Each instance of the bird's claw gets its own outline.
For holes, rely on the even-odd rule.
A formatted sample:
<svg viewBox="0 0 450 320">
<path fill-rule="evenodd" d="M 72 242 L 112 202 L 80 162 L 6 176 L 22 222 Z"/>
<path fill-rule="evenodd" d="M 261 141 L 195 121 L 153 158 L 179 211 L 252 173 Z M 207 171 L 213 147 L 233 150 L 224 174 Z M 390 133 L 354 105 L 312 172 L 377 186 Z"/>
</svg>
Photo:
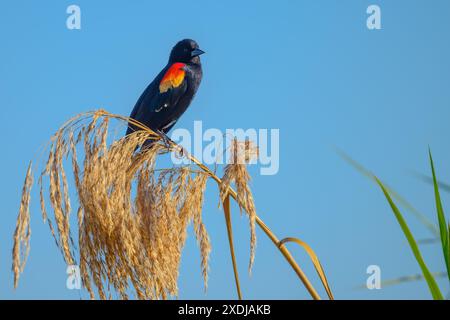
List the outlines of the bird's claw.
<svg viewBox="0 0 450 320">
<path fill-rule="evenodd" d="M 160 130 L 157 131 L 157 132 L 160 137 L 166 148 L 170 148 L 173 143 L 173 142 L 167 135 L 167 134 Z"/>
<path fill-rule="evenodd" d="M 167 134 L 160 130 L 159 130 L 155 132 L 157 132 L 161 139 L 164 144 L 164 146 L 168 149 L 175 144 L 176 146 L 175 142 L 167 136 Z M 174 148 L 177 149 L 178 149 L 176 155 L 179 159 L 183 158 L 187 153 L 183 146 L 179 146 L 179 148 Z"/>
</svg>

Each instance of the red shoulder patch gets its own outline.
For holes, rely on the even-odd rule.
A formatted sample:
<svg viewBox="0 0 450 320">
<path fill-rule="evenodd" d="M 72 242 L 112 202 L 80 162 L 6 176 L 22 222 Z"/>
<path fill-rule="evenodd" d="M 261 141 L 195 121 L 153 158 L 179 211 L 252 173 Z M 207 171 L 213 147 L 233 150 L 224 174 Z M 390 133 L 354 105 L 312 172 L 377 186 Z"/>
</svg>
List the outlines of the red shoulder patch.
<svg viewBox="0 0 450 320">
<path fill-rule="evenodd" d="M 174 63 L 167 71 L 163 77 L 160 83 L 159 87 L 160 93 L 163 93 L 168 91 L 169 89 L 174 88 L 180 86 L 184 79 L 185 75 L 185 70 L 183 69 L 185 65 L 184 63 Z"/>
</svg>

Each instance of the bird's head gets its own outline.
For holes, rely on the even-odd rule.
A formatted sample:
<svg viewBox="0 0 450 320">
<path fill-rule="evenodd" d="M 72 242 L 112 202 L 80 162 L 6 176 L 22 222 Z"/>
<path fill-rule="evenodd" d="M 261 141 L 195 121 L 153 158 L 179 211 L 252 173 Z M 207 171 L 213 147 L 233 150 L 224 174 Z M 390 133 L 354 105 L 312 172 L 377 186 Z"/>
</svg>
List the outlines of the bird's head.
<svg viewBox="0 0 450 320">
<path fill-rule="evenodd" d="M 185 39 L 178 42 L 173 48 L 170 55 L 169 62 L 172 63 L 178 62 L 196 64 L 200 64 L 200 55 L 204 53 L 204 51 L 200 50 L 198 44 L 193 40 L 189 39 Z"/>
</svg>

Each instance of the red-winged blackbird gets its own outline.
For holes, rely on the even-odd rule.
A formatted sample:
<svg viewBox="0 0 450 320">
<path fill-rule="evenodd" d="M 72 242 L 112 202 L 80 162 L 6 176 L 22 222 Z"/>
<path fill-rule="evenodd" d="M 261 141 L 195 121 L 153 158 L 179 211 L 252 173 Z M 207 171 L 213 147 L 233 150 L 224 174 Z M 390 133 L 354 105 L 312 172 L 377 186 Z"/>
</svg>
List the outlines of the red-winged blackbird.
<svg viewBox="0 0 450 320">
<path fill-rule="evenodd" d="M 202 69 L 199 55 L 204 53 L 195 41 L 190 39 L 185 39 L 178 42 L 171 51 L 168 64 L 148 86 L 140 97 L 131 113 L 130 117 L 144 124 L 151 129 L 164 136 L 175 124 L 180 117 L 186 110 L 190 104 L 200 84 L 202 77 Z M 130 124 L 127 131 L 126 135 L 140 129 Z M 146 145 L 151 144 L 149 140 Z"/>
</svg>

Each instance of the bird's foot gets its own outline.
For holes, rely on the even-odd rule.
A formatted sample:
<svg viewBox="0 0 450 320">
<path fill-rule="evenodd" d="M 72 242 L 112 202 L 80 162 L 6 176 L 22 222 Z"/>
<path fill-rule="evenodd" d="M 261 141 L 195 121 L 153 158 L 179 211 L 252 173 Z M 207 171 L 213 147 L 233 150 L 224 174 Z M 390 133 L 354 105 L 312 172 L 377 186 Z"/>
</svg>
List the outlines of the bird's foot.
<svg viewBox="0 0 450 320">
<path fill-rule="evenodd" d="M 160 137 L 166 148 L 170 148 L 172 144 L 174 144 L 173 140 L 172 140 L 168 137 L 166 133 L 160 130 L 157 130 L 156 132 Z"/>
<path fill-rule="evenodd" d="M 167 134 L 160 130 L 157 130 L 156 132 L 160 137 L 166 148 L 169 149 L 174 145 L 178 146 L 180 148 L 173 148 L 177 151 L 176 152 L 175 156 L 179 159 L 183 158 L 184 156 L 188 154 L 184 147 L 180 146 L 179 146 L 171 139 L 167 136 Z"/>
</svg>

